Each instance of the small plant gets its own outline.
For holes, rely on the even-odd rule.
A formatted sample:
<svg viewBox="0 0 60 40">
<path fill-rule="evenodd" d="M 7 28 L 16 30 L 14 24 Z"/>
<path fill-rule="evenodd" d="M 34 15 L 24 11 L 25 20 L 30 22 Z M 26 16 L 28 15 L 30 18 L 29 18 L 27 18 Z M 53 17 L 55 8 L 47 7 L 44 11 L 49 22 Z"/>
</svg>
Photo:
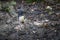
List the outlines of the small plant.
<svg viewBox="0 0 60 40">
<path fill-rule="evenodd" d="M 15 1 L 13 1 L 4 3 L 2 1 L 1 5 L 2 3 L 0 11 L 1 10 L 2 11 L 9 12 L 10 10 L 9 6 L 13 6 L 17 4 L 16 3 Z"/>
<path fill-rule="evenodd" d="M 2 7 L 1 11 L 9 12 L 9 7 Z"/>
</svg>

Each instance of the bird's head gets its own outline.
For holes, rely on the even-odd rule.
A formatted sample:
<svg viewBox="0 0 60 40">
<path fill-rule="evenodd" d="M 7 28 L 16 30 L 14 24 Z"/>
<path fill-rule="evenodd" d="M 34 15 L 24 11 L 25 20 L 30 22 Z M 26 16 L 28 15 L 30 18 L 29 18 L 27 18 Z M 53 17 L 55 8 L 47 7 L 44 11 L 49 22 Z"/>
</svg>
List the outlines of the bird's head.
<svg viewBox="0 0 60 40">
<path fill-rule="evenodd" d="M 24 12 L 24 9 L 20 8 L 17 9 L 18 17 L 20 16 L 23 16 Z"/>
</svg>

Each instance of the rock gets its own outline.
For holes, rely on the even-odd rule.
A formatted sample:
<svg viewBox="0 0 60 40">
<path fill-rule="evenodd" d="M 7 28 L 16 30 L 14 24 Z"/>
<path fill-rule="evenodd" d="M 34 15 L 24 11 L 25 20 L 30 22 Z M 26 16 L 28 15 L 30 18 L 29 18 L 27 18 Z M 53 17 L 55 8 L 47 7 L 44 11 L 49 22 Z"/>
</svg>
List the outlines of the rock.
<svg viewBox="0 0 60 40">
<path fill-rule="evenodd" d="M 43 23 L 41 22 L 34 22 L 34 25 L 39 26 L 43 26 Z"/>
<path fill-rule="evenodd" d="M 9 19 L 8 18 L 7 23 L 10 23 L 11 21 L 11 19 Z"/>
<path fill-rule="evenodd" d="M 9 40 L 18 40 L 18 34 L 16 33 L 11 34 L 9 37 L 8 35 Z"/>
<path fill-rule="evenodd" d="M 48 9 L 52 10 L 52 7 L 48 6 L 45 8 Z"/>
</svg>

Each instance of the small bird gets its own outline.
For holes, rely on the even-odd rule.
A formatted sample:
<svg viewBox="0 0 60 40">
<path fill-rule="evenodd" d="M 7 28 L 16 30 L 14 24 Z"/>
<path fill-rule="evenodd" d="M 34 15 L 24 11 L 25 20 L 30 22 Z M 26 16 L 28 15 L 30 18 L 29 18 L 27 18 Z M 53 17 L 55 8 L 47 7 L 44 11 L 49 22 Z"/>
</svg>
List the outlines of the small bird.
<svg viewBox="0 0 60 40">
<path fill-rule="evenodd" d="M 24 23 L 25 16 L 24 15 L 23 16 L 24 12 L 22 9 L 18 9 L 18 18 L 19 22 Z"/>
</svg>

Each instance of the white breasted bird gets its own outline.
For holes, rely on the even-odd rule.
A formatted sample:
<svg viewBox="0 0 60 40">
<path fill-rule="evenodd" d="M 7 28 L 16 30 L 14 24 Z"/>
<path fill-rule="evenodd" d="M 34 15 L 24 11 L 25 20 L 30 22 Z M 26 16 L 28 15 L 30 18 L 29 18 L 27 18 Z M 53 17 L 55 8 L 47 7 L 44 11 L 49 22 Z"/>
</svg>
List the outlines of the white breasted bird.
<svg viewBox="0 0 60 40">
<path fill-rule="evenodd" d="M 18 18 L 19 22 L 24 23 L 25 16 L 23 15 L 24 13 L 24 11 L 20 9 L 18 9 Z"/>
</svg>

